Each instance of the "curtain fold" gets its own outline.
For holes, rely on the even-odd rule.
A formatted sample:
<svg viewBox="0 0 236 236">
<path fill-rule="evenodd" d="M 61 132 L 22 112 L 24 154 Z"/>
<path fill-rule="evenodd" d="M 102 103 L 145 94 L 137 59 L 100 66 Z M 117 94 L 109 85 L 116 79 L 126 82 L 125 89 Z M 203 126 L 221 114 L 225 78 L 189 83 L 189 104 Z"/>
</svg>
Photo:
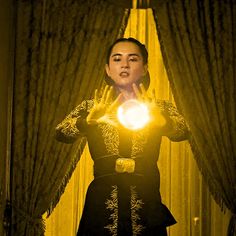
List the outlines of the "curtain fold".
<svg viewBox="0 0 236 236">
<path fill-rule="evenodd" d="M 236 3 L 233 1 L 218 1 L 206 0 L 196 1 L 169 0 L 157 2 L 154 12 L 155 19 L 163 56 L 168 75 L 174 96 L 177 104 L 183 113 L 189 125 L 192 132 L 192 138 L 190 142 L 199 168 L 203 175 L 217 203 L 223 208 L 226 206 L 234 215 L 236 212 L 236 200 L 235 202 L 236 191 L 236 114 L 235 98 L 236 92 L 235 74 L 236 66 L 236 49 L 235 45 L 236 39 L 235 27 L 236 21 Z M 229 235 L 234 235 L 236 221 L 233 215 L 229 229 Z"/>
<path fill-rule="evenodd" d="M 17 18 L 15 62 L 15 73 L 13 107 L 12 152 L 11 202 L 12 206 L 12 226 L 11 231 L 12 235 L 43 235 L 44 228 L 42 214 L 49 209 L 49 214 L 57 203 L 79 159 L 85 144 L 85 139 L 80 139 L 73 145 L 62 144 L 54 140 L 54 128 L 75 105 L 92 95 L 95 89 L 103 85 L 104 69 L 107 48 L 110 43 L 123 34 L 129 12 L 122 8 L 116 7 L 103 0 L 86 1 L 82 0 L 43 0 L 39 1 L 17 1 Z"/>
</svg>

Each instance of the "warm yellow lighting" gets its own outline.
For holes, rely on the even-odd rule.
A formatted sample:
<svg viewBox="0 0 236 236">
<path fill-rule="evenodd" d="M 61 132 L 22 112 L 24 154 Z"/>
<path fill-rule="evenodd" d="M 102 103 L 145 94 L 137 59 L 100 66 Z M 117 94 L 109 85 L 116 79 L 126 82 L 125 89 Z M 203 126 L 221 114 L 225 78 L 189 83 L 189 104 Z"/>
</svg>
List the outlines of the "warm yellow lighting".
<svg viewBox="0 0 236 236">
<path fill-rule="evenodd" d="M 141 103 L 138 101 L 134 99 L 131 99 L 122 104 L 118 109 L 117 116 L 118 114 L 118 119 L 123 126 L 129 129 L 134 130 L 140 129 L 142 128 L 149 122 L 150 118 L 148 107 L 143 103 Z"/>
<path fill-rule="evenodd" d="M 133 9 L 137 9 L 137 0 L 132 0 L 132 7 Z"/>
</svg>

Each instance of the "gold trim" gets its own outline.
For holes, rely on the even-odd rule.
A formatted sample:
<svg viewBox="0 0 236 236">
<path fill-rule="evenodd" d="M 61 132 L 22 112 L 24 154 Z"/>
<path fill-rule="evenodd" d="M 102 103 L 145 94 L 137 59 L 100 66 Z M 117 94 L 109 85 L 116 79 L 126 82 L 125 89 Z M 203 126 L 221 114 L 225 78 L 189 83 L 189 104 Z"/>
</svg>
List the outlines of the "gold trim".
<svg viewBox="0 0 236 236">
<path fill-rule="evenodd" d="M 112 236 L 117 236 L 118 222 L 118 188 L 115 184 L 114 186 L 112 186 L 113 189 L 110 195 L 111 199 L 107 199 L 106 203 L 105 201 L 106 207 L 106 209 L 110 210 L 112 212 L 109 218 L 110 219 L 112 220 L 112 223 L 104 227 L 106 229 L 108 229 Z"/>
<path fill-rule="evenodd" d="M 101 123 L 97 125 L 100 129 L 102 133 L 102 135 L 104 139 L 104 143 L 106 147 L 106 149 L 109 154 L 118 155 L 119 155 L 119 135 L 117 129 L 113 126 L 107 123 Z"/>
<path fill-rule="evenodd" d="M 131 214 L 132 226 L 133 236 L 137 236 L 140 235 L 145 228 L 143 225 L 137 223 L 140 219 L 140 215 L 139 217 L 138 211 L 143 208 L 144 203 L 143 202 L 140 198 L 139 200 L 138 197 L 136 190 L 136 186 L 132 186 L 130 187 L 131 191 Z"/>
</svg>

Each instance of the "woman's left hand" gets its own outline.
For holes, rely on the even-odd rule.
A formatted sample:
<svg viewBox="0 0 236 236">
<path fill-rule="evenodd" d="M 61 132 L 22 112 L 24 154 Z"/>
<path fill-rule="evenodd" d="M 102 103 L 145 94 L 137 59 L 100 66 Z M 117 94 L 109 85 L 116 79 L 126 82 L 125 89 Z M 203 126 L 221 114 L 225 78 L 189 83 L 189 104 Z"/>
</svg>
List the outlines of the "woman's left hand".
<svg viewBox="0 0 236 236">
<path fill-rule="evenodd" d="M 151 98 L 149 95 L 148 97 L 148 95 L 143 84 L 141 84 L 138 86 L 135 84 L 133 84 L 133 89 L 136 96 L 139 101 L 147 105 L 150 113 L 150 124 L 156 127 L 161 127 L 165 126 L 166 122 L 166 120 L 156 102 L 156 97 L 155 90 L 153 90 Z"/>
</svg>

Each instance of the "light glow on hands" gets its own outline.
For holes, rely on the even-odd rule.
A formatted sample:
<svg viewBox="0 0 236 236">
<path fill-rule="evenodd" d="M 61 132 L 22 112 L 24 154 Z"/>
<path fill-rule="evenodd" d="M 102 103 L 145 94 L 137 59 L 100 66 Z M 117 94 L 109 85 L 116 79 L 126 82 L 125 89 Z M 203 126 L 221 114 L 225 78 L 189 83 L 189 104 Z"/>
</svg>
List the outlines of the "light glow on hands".
<svg viewBox="0 0 236 236">
<path fill-rule="evenodd" d="M 119 106 L 117 113 L 118 119 L 122 125 L 128 129 L 135 130 L 141 129 L 142 128 L 150 121 L 150 117 L 149 110 L 146 104 L 142 103 L 137 100 L 133 99 L 131 99 L 121 104 L 123 105 Z"/>
</svg>

